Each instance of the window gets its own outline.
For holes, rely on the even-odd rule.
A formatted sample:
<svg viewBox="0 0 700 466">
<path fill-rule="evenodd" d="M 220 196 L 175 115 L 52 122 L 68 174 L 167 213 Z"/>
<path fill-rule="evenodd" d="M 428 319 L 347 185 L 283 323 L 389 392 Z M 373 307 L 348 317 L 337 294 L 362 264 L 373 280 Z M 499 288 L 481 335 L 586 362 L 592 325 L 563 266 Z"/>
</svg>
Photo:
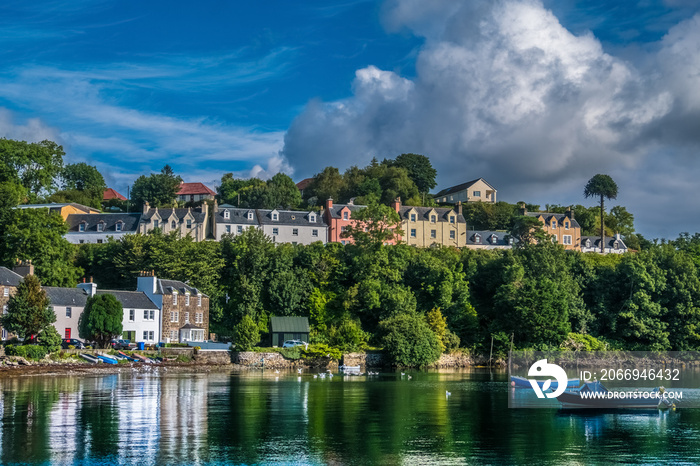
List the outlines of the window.
<svg viewBox="0 0 700 466">
<path fill-rule="evenodd" d="M 454 196 L 450 196 L 450 201 L 453 201 L 454 200 Z"/>
<path fill-rule="evenodd" d="M 315 214 L 311 214 L 309 218 L 310 223 L 311 222 L 314 222 L 315 224 L 316 220 L 316 216 Z"/>
<path fill-rule="evenodd" d="M 513 237 L 509 237 L 508 240 L 509 245 L 513 245 L 514 243 L 514 239 Z"/>
<path fill-rule="evenodd" d="M 148 340 L 149 332 L 147 331 L 143 331 L 143 340 L 146 341 Z"/>
<path fill-rule="evenodd" d="M 149 331 L 149 340 L 153 341 L 154 339 L 154 331 Z"/>
<path fill-rule="evenodd" d="M 195 323 L 203 323 L 203 313 L 196 313 L 195 316 Z"/>
<path fill-rule="evenodd" d="M 443 204 L 444 203 L 447 202 L 447 198 L 445 197 L 443 198 L 442 199 Z"/>
<path fill-rule="evenodd" d="M 432 223 L 436 223 L 436 215 L 431 215 L 430 218 L 430 222 Z"/>
<path fill-rule="evenodd" d="M 278 219 L 278 215 L 277 213 L 273 213 L 272 215 L 272 219 L 273 221 L 277 221 Z"/>
<path fill-rule="evenodd" d="M 174 291 L 173 293 L 173 297 L 172 301 L 173 305 L 177 305 L 177 301 L 178 297 L 177 291 Z"/>
<path fill-rule="evenodd" d="M 67 318 L 71 318 L 72 316 L 72 308 L 70 307 L 66 307 L 66 316 Z"/>
<path fill-rule="evenodd" d="M 552 239 L 551 240 L 553 244 L 554 244 L 558 243 L 558 239 L 557 236 L 552 236 Z"/>
<path fill-rule="evenodd" d="M 570 228 L 569 224 L 570 225 L 568 221 L 567 220 L 564 224 L 565 229 L 569 230 L 568 229 Z"/>
<path fill-rule="evenodd" d="M 149 312 L 148 310 L 144 310 L 143 312 L 144 316 L 144 320 L 149 320 Z"/>
<path fill-rule="evenodd" d="M 170 314 L 170 321 L 173 322 L 179 322 L 179 312 L 175 311 L 172 311 Z"/>
<path fill-rule="evenodd" d="M 272 233 L 274 235 L 278 235 L 279 233 L 278 228 L 273 228 Z"/>
<path fill-rule="evenodd" d="M 225 229 L 226 233 L 231 233 L 231 227 L 230 225 L 226 225 Z"/>
<path fill-rule="evenodd" d="M 86 224 L 85 222 L 81 222 L 79 225 L 79 231 L 81 232 L 85 232 L 86 230 Z"/>
<path fill-rule="evenodd" d="M 84 244 L 84 240 L 80 239 L 79 242 L 79 244 Z"/>
<path fill-rule="evenodd" d="M 496 245 L 498 241 L 498 237 L 496 235 L 492 235 L 490 239 L 492 244 Z"/>
<path fill-rule="evenodd" d="M 7 331 L 4 329 L 2 329 L 2 339 L 5 340 L 7 339 L 8 335 Z"/>
<path fill-rule="evenodd" d="M 346 240 L 341 240 L 341 244 L 344 245 L 346 245 Z"/>
<path fill-rule="evenodd" d="M 556 220 L 552 220 L 551 227 L 554 229 L 558 228 L 557 227 L 557 222 Z"/>
<path fill-rule="evenodd" d="M 416 238 L 417 234 L 416 236 L 416 229 L 411 229 L 410 231 L 410 235 L 412 238 Z"/>
<path fill-rule="evenodd" d="M 248 220 L 252 220 L 253 218 L 253 212 L 251 211 L 249 212 L 248 212 L 247 216 Z"/>
<path fill-rule="evenodd" d="M 588 239 L 587 239 L 585 244 L 587 248 L 590 248 L 591 246 L 591 241 Z"/>
<path fill-rule="evenodd" d="M 475 235 L 474 240 L 475 243 L 477 244 L 481 244 L 481 236 L 479 235 Z M 452 239 L 452 235 L 451 233 L 451 237 Z M 455 232 L 450 232 L 453 233 Z"/>
<path fill-rule="evenodd" d="M 240 234 L 243 232 L 243 227 L 241 226 L 237 226 L 237 233 Z"/>
<path fill-rule="evenodd" d="M 190 305 L 190 294 L 186 294 L 185 297 L 185 305 L 188 306 Z"/>
<path fill-rule="evenodd" d="M 192 220 L 190 219 L 189 218 L 186 222 L 186 226 L 188 229 L 192 228 Z"/>
<path fill-rule="evenodd" d="M 66 339 L 71 339 L 71 328 L 65 328 L 64 332 L 65 338 Z"/>
<path fill-rule="evenodd" d="M 613 244 L 613 248 L 616 249 L 620 248 L 619 247 L 619 245 L 618 241 L 615 241 Z"/>
<path fill-rule="evenodd" d="M 3 314 L 7 314 L 8 305 L 6 304 L 4 305 L 3 306 Z"/>
<path fill-rule="evenodd" d="M 481 197 L 481 192 L 479 191 L 473 191 L 473 196 L 476 197 Z"/>
<path fill-rule="evenodd" d="M 450 216 L 449 218 L 449 222 L 452 224 L 456 223 L 455 222 L 455 218 L 454 216 Z"/>
<path fill-rule="evenodd" d="M 123 231 L 122 230 L 123 223 L 120 221 L 121 222 L 117 222 L 115 226 L 115 231 L 119 232 Z"/>
<path fill-rule="evenodd" d="M 6 297 L 10 296 L 9 295 L 9 287 L 4 287 L 3 294 Z"/>
<path fill-rule="evenodd" d="M 455 231 L 450 231 L 450 239 L 453 239 L 454 241 L 455 237 Z"/>
<path fill-rule="evenodd" d="M 415 222 L 416 220 L 416 214 L 411 214 L 410 216 L 410 220 L 411 222 Z"/>
<path fill-rule="evenodd" d="M 100 244 L 104 242 L 103 241 L 102 239 L 97 239 L 96 242 Z"/>
<path fill-rule="evenodd" d="M 106 225 L 102 222 L 101 222 L 97 224 L 97 231 L 99 232 L 103 232 L 104 230 L 104 225 Z"/>
<path fill-rule="evenodd" d="M 224 210 L 224 214 L 223 215 L 224 219 L 230 219 L 230 211 L 228 210 Z"/>
<path fill-rule="evenodd" d="M 312 231 L 312 236 L 314 237 L 318 237 L 318 231 L 319 230 L 315 229 L 313 230 Z"/>
<path fill-rule="evenodd" d="M 436 230 L 432 229 L 434 230 L 431 230 L 431 238 L 436 238 Z"/>
<path fill-rule="evenodd" d="M 349 220 L 349 214 L 346 210 L 344 213 L 343 211 L 343 220 Z"/>
<path fill-rule="evenodd" d="M 155 229 L 159 228 L 159 222 L 158 220 L 154 220 L 153 222 L 154 228 Z"/>
<path fill-rule="evenodd" d="M 150 310 L 149 313 L 149 320 L 154 321 L 155 319 L 155 310 Z"/>
<path fill-rule="evenodd" d="M 347 229 L 347 227 L 345 226 L 341 226 L 341 232 L 345 232 Z"/>
<path fill-rule="evenodd" d="M 298 229 L 296 228 L 295 227 L 292 231 L 292 235 L 294 236 L 298 236 Z"/>
<path fill-rule="evenodd" d="M 571 245 L 572 243 L 572 236 L 570 235 L 563 235 L 563 244 L 567 245 Z"/>
<path fill-rule="evenodd" d="M 189 312 L 185 312 L 185 323 L 189 323 Z"/>
<path fill-rule="evenodd" d="M 177 331 L 175 330 L 171 330 L 170 333 L 170 340 L 173 341 L 177 341 Z"/>
<path fill-rule="evenodd" d="M 202 303 L 202 296 L 200 295 L 198 295 L 197 306 L 200 307 L 201 307 Z"/>
<path fill-rule="evenodd" d="M 129 312 L 129 320 L 130 322 L 134 322 L 135 320 L 135 309 L 131 309 Z"/>
<path fill-rule="evenodd" d="M 171 223 L 171 229 L 173 229 L 173 230 L 177 228 L 177 225 L 175 220 L 174 219 Z"/>
</svg>

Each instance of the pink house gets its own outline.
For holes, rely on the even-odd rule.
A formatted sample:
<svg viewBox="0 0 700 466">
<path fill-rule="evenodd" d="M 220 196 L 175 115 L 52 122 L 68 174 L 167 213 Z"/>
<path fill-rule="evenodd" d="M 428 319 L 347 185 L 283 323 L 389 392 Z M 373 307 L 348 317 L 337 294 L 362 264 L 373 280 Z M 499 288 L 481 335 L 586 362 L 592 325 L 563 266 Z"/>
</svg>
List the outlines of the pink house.
<svg viewBox="0 0 700 466">
<path fill-rule="evenodd" d="M 338 242 L 344 244 L 353 244 L 353 238 L 344 238 L 340 236 L 346 229 L 349 225 L 355 225 L 356 221 L 352 218 L 354 213 L 367 207 L 363 205 L 355 205 L 351 202 L 347 204 L 333 204 L 333 199 L 328 199 L 325 204 L 323 215 L 325 221 L 328 225 L 328 242 Z M 393 240 L 387 244 L 396 244 Z"/>
</svg>

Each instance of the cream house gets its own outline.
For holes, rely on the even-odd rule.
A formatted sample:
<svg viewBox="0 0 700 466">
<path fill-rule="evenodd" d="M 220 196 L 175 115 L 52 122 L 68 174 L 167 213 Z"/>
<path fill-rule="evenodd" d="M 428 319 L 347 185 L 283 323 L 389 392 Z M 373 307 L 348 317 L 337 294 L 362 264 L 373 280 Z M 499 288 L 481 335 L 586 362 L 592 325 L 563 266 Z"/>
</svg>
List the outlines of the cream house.
<svg viewBox="0 0 700 466">
<path fill-rule="evenodd" d="M 434 196 L 435 200 L 438 204 L 453 204 L 471 202 L 479 202 L 496 203 L 496 198 L 497 190 L 488 183 L 482 177 L 468 182 L 445 189 Z"/>
<path fill-rule="evenodd" d="M 434 245 L 461 247 L 466 246 L 466 231 L 467 225 L 462 213 L 462 205 L 458 204 L 455 208 L 443 208 L 402 206 L 399 198 L 393 202 L 392 206 L 401 218 L 401 227 L 403 234 L 400 239 L 410 245 L 421 247 L 430 247 Z"/>
</svg>

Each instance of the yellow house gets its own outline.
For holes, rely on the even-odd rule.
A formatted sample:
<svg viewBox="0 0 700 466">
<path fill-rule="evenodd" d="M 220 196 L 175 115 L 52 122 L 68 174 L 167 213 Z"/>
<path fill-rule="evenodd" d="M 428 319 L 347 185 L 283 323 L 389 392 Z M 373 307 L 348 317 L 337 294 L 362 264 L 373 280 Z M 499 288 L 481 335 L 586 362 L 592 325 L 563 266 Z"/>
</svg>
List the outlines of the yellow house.
<svg viewBox="0 0 700 466">
<path fill-rule="evenodd" d="M 560 214 L 545 212 L 530 212 L 522 211 L 525 215 L 537 218 L 543 225 L 544 232 L 552 236 L 554 241 L 562 245 L 568 250 L 581 250 L 581 228 L 575 219 L 573 211 L 570 209 L 564 214 Z"/>
<path fill-rule="evenodd" d="M 496 198 L 497 190 L 482 178 L 480 178 L 445 189 L 435 195 L 435 201 L 439 204 L 453 204 L 469 202 L 479 202 L 496 203 Z"/>
<path fill-rule="evenodd" d="M 404 234 L 400 239 L 411 245 L 419 247 L 429 247 L 435 245 L 462 247 L 466 245 L 466 222 L 462 214 L 462 207 L 460 203 L 454 209 L 449 208 L 418 207 L 401 205 L 400 199 L 396 199 L 391 205 L 401 218 L 401 228 Z"/>
<path fill-rule="evenodd" d="M 24 209 L 37 209 L 44 208 L 48 209 L 50 213 L 58 212 L 64 220 L 67 220 L 68 215 L 75 214 L 95 214 L 100 213 L 100 210 L 90 207 L 75 203 L 49 203 L 47 204 L 24 204 L 17 206 L 17 208 Z"/>
</svg>

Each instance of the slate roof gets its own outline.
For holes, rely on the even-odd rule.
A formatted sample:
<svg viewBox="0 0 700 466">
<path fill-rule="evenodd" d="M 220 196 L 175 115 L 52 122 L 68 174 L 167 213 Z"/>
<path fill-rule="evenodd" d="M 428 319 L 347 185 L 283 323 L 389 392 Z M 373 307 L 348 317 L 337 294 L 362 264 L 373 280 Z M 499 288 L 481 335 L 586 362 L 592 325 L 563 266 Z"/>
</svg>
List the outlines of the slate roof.
<svg viewBox="0 0 700 466">
<path fill-rule="evenodd" d="M 103 221 L 105 221 L 104 232 L 116 232 L 116 225 L 119 221 L 123 222 L 121 232 L 116 233 L 130 233 L 137 232 L 141 214 L 137 213 L 113 213 L 109 214 L 72 214 L 68 215 L 66 221 L 69 227 L 69 232 L 78 233 L 97 233 L 97 224 Z M 84 232 L 79 231 L 79 226 L 83 221 L 88 223 Z"/>
<path fill-rule="evenodd" d="M 97 209 L 76 203 L 47 203 L 43 204 L 22 204 L 17 206 L 16 208 L 23 209 L 47 208 L 51 211 L 60 211 L 64 207 L 71 206 L 87 213 L 92 212 L 97 213 L 101 212 Z"/>
<path fill-rule="evenodd" d="M 179 223 L 183 223 L 183 220 L 190 212 L 193 217 L 195 222 L 199 223 L 203 223 L 205 219 L 205 213 L 198 210 L 187 208 L 179 208 L 175 209 L 169 208 L 150 208 L 147 213 L 142 215 L 141 221 L 145 222 L 150 221 L 157 211 L 162 220 L 168 220 L 173 213 L 173 211 L 178 219 Z"/>
<path fill-rule="evenodd" d="M 109 188 L 104 191 L 103 196 L 103 200 L 112 200 L 110 199 L 126 200 L 126 197 L 125 197 L 118 192 L 112 188 Z"/>
<path fill-rule="evenodd" d="M 309 333 L 310 331 L 307 317 L 278 317 L 274 316 L 270 318 L 270 326 L 271 332 L 296 333 Z"/>
<path fill-rule="evenodd" d="M 161 294 L 170 295 L 173 293 L 173 290 L 177 290 L 179 294 L 183 294 L 188 290 L 192 296 L 200 295 L 207 297 L 207 295 L 203 293 L 199 290 L 184 283 L 180 281 L 172 280 L 158 279 L 157 294 Z"/>
<path fill-rule="evenodd" d="M 622 239 L 618 239 L 615 237 L 610 237 L 604 236 L 604 248 L 609 248 L 614 250 L 613 245 L 616 240 L 619 242 L 618 250 L 624 250 L 628 249 Z M 586 240 L 590 240 L 591 244 L 590 248 L 600 248 L 600 236 L 581 236 L 581 248 L 587 248 L 586 244 Z"/>
<path fill-rule="evenodd" d="M 479 245 L 502 246 L 511 246 L 510 240 L 511 236 L 508 232 L 500 231 L 474 230 L 467 230 L 466 235 L 466 245 Z M 481 241 L 477 243 L 476 239 L 477 235 L 480 235 Z M 492 242 L 492 237 L 496 237 L 496 243 Z"/>
<path fill-rule="evenodd" d="M 278 220 L 273 222 L 271 214 L 274 210 L 257 209 L 256 213 L 260 224 L 274 225 L 278 224 L 285 225 L 316 226 L 327 227 L 327 224 L 319 212 L 314 212 L 316 216 L 316 222 L 310 222 L 309 219 L 310 211 L 296 211 L 276 210 L 279 214 Z"/>
<path fill-rule="evenodd" d="M 457 214 L 456 210 L 450 208 L 426 207 L 403 206 L 399 208 L 399 214 L 402 220 L 409 220 L 409 213 L 413 208 L 417 212 L 417 221 L 429 221 L 430 212 L 434 210 L 437 214 L 437 222 L 445 222 L 449 223 L 449 215 L 451 212 L 455 214 L 457 223 L 466 223 L 466 221 L 462 214 Z"/>
<path fill-rule="evenodd" d="M 0 267 L 0 285 L 5 286 L 10 286 L 17 287 L 23 278 L 22 276 L 9 269 L 5 267 Z"/>
<path fill-rule="evenodd" d="M 329 211 L 332 218 L 341 218 L 341 211 L 346 207 L 352 212 L 358 211 L 363 209 L 367 207 L 366 205 L 342 204 L 334 204 Z"/>
<path fill-rule="evenodd" d="M 158 309 L 157 305 L 151 301 L 145 293 L 140 291 L 103 290 L 96 290 L 96 295 L 113 294 L 121 304 L 124 309 L 132 309 L 136 308 L 141 309 Z"/>
<path fill-rule="evenodd" d="M 258 225 L 257 215 L 255 209 L 239 208 L 226 204 L 219 206 L 219 211 L 214 214 L 215 222 L 225 224 L 235 224 Z M 224 218 L 224 211 L 228 210 L 230 215 L 229 219 Z M 253 217 L 251 221 L 247 217 L 248 212 L 253 212 Z"/>
<path fill-rule="evenodd" d="M 52 305 L 59 306 L 68 306 L 85 307 L 88 298 L 88 294 L 85 290 L 78 288 L 48 287 L 41 287 L 46 293 Z"/>
<path fill-rule="evenodd" d="M 198 195 L 202 194 L 215 196 L 217 194 L 201 182 L 187 183 L 182 182 L 176 195 Z"/>
<path fill-rule="evenodd" d="M 546 212 L 527 212 L 525 215 L 533 217 L 537 217 L 542 216 L 545 220 L 547 224 L 550 224 L 552 219 L 555 218 L 558 224 L 564 221 L 569 220 L 573 228 L 580 228 L 580 226 L 575 219 L 571 219 L 565 214 L 558 214 Z"/>
<path fill-rule="evenodd" d="M 436 194 L 435 197 L 441 196 L 453 193 L 462 191 L 470 187 L 480 180 L 487 184 L 490 187 L 495 190 L 496 189 L 492 186 L 482 178 L 479 178 L 474 180 L 444 189 Z"/>
<path fill-rule="evenodd" d="M 300 191 L 302 191 L 308 187 L 311 183 L 313 180 L 313 178 L 306 178 L 295 184 Z"/>
</svg>

